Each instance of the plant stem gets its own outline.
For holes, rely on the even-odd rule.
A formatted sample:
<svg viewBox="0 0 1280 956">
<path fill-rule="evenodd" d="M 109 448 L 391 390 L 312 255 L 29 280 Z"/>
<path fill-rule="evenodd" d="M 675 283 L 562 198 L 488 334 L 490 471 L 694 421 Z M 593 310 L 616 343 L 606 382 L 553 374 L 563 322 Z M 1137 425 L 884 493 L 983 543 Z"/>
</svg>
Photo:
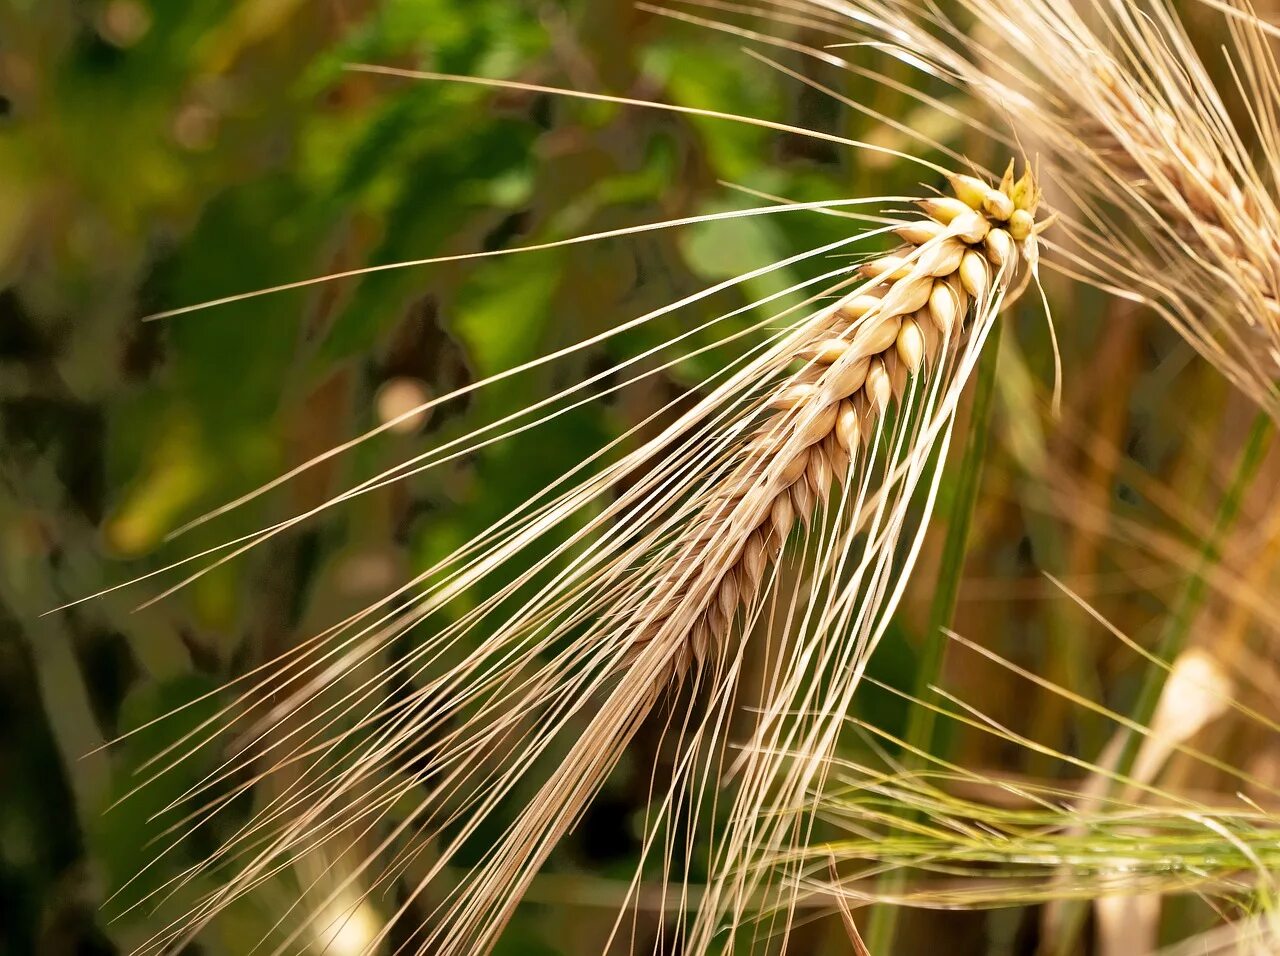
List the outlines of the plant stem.
<svg viewBox="0 0 1280 956">
<path fill-rule="evenodd" d="M 1230 483 L 1220 505 L 1211 530 L 1200 551 L 1195 568 L 1183 587 L 1172 612 L 1163 624 L 1154 652 L 1157 658 L 1171 666 L 1184 646 L 1196 613 L 1203 603 L 1208 591 L 1206 571 L 1221 558 L 1221 544 L 1239 514 L 1245 494 L 1266 455 L 1272 435 L 1272 420 L 1265 411 L 1257 415 L 1235 466 Z M 1153 718 L 1168 675 L 1163 668 L 1152 665 L 1147 670 L 1131 715 L 1132 720 L 1147 727 Z M 1075 902 L 1064 906 L 1059 939 L 1046 942 L 1045 951 L 1060 956 L 1075 952 L 1088 908 L 1085 903 Z M 1144 736 L 1130 731 L 1115 767 L 1116 776 L 1108 790 L 1113 795 L 1121 780 L 1129 779 Z"/>
<path fill-rule="evenodd" d="M 948 641 L 943 632 L 952 623 L 963 573 L 973 515 L 979 491 L 990 431 L 1001 333 L 1004 323 L 999 321 L 992 330 L 978 369 L 967 444 L 957 476 L 955 491 L 943 516 L 947 525 L 927 628 L 916 672 L 914 697 L 923 700 L 932 695 L 931 687 L 939 681 Z M 874 909 L 868 933 L 868 950 L 877 955 L 891 953 L 899 907 L 882 903 Z M 934 753 L 937 714 L 930 707 L 916 706 L 910 710 L 905 737 L 908 744 L 928 753 Z M 904 870 L 891 870 L 880 879 L 878 895 L 894 895 L 905 882 Z M 909 769 L 921 762 L 909 754 L 903 761 Z"/>
<path fill-rule="evenodd" d="M 1272 434 L 1271 419 L 1266 413 L 1258 413 L 1235 467 L 1231 482 L 1219 507 L 1212 531 L 1202 547 L 1196 567 L 1184 586 L 1172 614 L 1166 619 L 1153 653 L 1169 665 L 1183 648 L 1193 620 L 1207 594 L 1206 571 L 1221 558 L 1221 542 L 1238 516 L 1246 492 L 1266 455 Z M 1147 671 L 1131 718 L 1145 726 L 1153 718 L 1167 675 L 1163 668 L 1151 667 Z M 1140 735 L 1131 733 L 1116 768 L 1126 776 L 1131 770 L 1142 739 Z"/>
</svg>

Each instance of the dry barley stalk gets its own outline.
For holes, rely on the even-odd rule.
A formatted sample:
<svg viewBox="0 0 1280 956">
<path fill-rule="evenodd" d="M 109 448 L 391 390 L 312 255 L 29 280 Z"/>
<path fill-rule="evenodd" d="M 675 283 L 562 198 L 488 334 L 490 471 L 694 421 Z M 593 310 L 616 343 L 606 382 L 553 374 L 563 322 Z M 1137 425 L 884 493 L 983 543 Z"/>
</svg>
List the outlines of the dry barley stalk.
<svg viewBox="0 0 1280 956">
<path fill-rule="evenodd" d="M 836 270 L 838 298 L 773 336 L 660 434 L 617 461 L 564 479 L 423 574 L 405 610 L 376 605 L 261 672 L 241 696 L 156 758 L 152 780 L 234 728 L 237 748 L 163 812 L 176 815 L 175 834 L 209 825 L 265 779 L 271 798 L 207 860 L 147 897 L 149 903 L 212 877 L 215 883 L 146 943 L 144 952 L 179 947 L 229 906 L 289 870 L 314 874 L 335 856 L 357 861 L 283 914 L 278 954 L 325 933 L 320 923 L 397 883 L 429 845 L 434 858 L 414 870 L 400 904 L 366 945 L 372 954 L 464 853 L 503 801 L 541 781 L 498 838 L 479 849 L 479 860 L 434 901 L 418 953 L 480 953 L 492 946 L 548 854 L 583 811 L 644 719 L 683 682 L 690 681 L 704 705 L 683 718 L 676 771 L 651 820 L 646 849 L 674 867 L 668 833 L 683 813 L 696 825 L 700 795 L 720 785 L 710 768 L 723 760 L 746 636 L 766 616 L 780 663 L 763 688 L 760 719 L 740 766 L 727 833 L 713 843 L 713 879 L 697 917 L 678 931 L 690 952 L 705 950 L 722 927 L 733 931 L 762 898 L 789 892 L 752 865 L 795 838 L 805 796 L 820 776 L 868 656 L 883 633 L 921 541 L 937 484 L 927 463 L 945 454 L 959 396 L 997 314 L 1032 278 L 1038 259 L 1040 189 L 1029 171 L 1015 180 L 1012 164 L 997 187 L 965 174 L 950 177 L 955 196 L 920 201 L 923 215 L 893 220 L 902 244 L 895 252 Z M 448 627 L 421 635 L 413 651 L 390 666 L 378 662 L 391 642 L 524 556 L 553 530 L 569 527 L 565 540 Z M 772 571 L 789 539 L 800 539 L 802 576 L 789 597 Z M 914 532 L 908 510 L 924 487 L 928 493 Z M 845 246 L 857 236 L 805 254 L 815 256 Z M 397 699 L 386 693 L 394 684 L 413 688 Z"/>
</svg>

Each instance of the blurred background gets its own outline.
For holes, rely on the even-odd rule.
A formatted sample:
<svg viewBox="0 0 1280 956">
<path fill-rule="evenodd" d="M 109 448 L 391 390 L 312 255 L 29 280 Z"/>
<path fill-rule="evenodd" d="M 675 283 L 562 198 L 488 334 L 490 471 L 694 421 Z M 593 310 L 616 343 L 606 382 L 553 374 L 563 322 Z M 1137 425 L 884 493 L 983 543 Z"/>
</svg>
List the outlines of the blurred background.
<svg viewBox="0 0 1280 956">
<path fill-rule="evenodd" d="M 140 611 L 137 606 L 182 577 L 174 572 L 47 617 L 44 612 L 298 513 L 361 479 L 715 314 L 687 309 L 627 338 L 399 424 L 377 440 L 171 542 L 175 529 L 321 452 L 434 396 L 582 339 L 712 283 L 840 237 L 850 224 L 806 213 L 663 231 L 526 255 L 389 271 L 150 322 L 150 314 L 266 286 L 372 264 L 526 245 L 755 203 L 726 183 L 797 200 L 909 194 L 937 185 L 917 167 L 807 138 L 716 120 L 524 93 L 344 72 L 344 63 L 365 62 L 517 80 L 739 113 L 918 152 L 915 142 L 742 52 L 743 40 L 612 0 L 187 0 L 0 0 L 0 952 L 15 956 L 126 953 L 157 929 L 144 909 L 109 921 L 102 902 L 154 856 L 147 815 L 185 786 L 175 778 L 113 809 L 137 766 L 183 726 L 172 722 L 105 751 L 101 745 L 259 664 L 383 595 L 704 376 L 718 359 L 714 351 L 519 437 L 378 490 L 283 535 Z M 1074 696 L 1153 721 L 1151 667 L 1041 573 L 1052 572 L 1125 634 L 1172 659 L 1194 650 L 1220 685 L 1262 713 L 1280 697 L 1274 658 L 1280 513 L 1268 428 L 1168 329 L 1141 310 L 1047 277 L 1066 368 L 1064 413 L 1048 414 L 1053 367 L 1043 311 L 1027 300 L 1003 337 L 992 427 L 954 629 Z M 873 668 L 875 680 L 913 695 L 937 677 L 959 699 L 976 702 L 1006 734 L 950 726 L 930 746 L 991 779 L 1050 778 L 1071 794 L 1089 774 L 1059 755 L 1100 762 L 1122 730 L 1115 720 L 961 647 L 936 644 L 927 626 L 944 522 Z M 598 953 L 636 858 L 647 780 L 642 760 L 622 769 L 554 860 L 503 941 L 502 953 Z M 1197 741 L 1249 781 L 1156 751 L 1147 768 L 1164 786 L 1271 800 L 1280 775 L 1276 735 L 1187 696 L 1176 742 Z M 1043 906 L 986 913 L 903 912 L 893 953 L 927 952 L 943 937 L 950 953 L 1048 953 Z M 790 67 L 984 162 L 1004 164 L 943 110 L 917 108 L 889 86 L 780 53 Z M 218 922 L 192 952 L 247 953 L 276 921 L 280 900 L 267 893 Z M 1192 895 L 1142 916 L 1146 946 L 1207 931 L 1235 912 Z M 843 920 L 819 908 L 791 949 L 796 955 L 852 952 Z M 907 734 L 913 708 L 891 690 L 868 684 L 860 716 L 891 735 Z M 804 24 L 760 20 L 749 7 L 709 3 L 699 12 L 811 43 Z M 1107 915 L 1090 912 L 1061 950 L 1105 950 Z M 789 272 L 719 298 L 715 313 L 779 288 Z M 879 61 L 890 80 L 910 78 L 902 63 Z"/>
</svg>

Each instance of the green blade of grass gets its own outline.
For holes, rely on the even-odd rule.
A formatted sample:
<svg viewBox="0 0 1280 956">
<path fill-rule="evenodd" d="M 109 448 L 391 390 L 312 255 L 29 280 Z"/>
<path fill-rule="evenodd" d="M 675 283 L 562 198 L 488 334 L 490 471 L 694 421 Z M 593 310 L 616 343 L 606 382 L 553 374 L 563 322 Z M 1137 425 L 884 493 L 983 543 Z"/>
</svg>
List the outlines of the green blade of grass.
<svg viewBox="0 0 1280 956">
<path fill-rule="evenodd" d="M 1202 605 L 1208 593 L 1206 571 L 1220 559 L 1222 542 L 1238 516 L 1246 493 L 1268 451 L 1273 430 L 1272 420 L 1266 412 L 1257 415 L 1233 471 L 1230 483 L 1220 505 L 1210 534 L 1203 544 L 1194 569 L 1182 589 L 1172 612 L 1163 624 L 1154 652 L 1159 659 L 1170 665 L 1183 648 L 1196 613 Z M 1147 670 L 1131 715 L 1132 720 L 1144 726 L 1149 725 L 1153 717 L 1168 674 L 1162 667 L 1150 666 Z M 1076 951 L 1089 903 L 1076 902 L 1063 909 L 1062 932 L 1049 951 L 1056 956 L 1063 956 Z M 1116 765 L 1119 777 L 1129 778 L 1144 736 L 1130 731 Z M 1114 792 L 1118 786 L 1113 780 L 1108 792 Z"/>
<path fill-rule="evenodd" d="M 998 322 L 993 329 L 978 369 L 967 444 L 957 472 L 955 491 L 943 514 L 947 527 L 927 628 L 916 673 L 915 696 L 927 700 L 940 676 L 947 644 L 944 632 L 951 624 L 956 606 L 989 436 L 1000 341 L 1004 322 Z M 929 753 L 934 753 L 937 716 L 932 708 L 917 706 L 911 709 L 905 738 L 910 748 Z M 874 909 L 867 937 L 868 948 L 874 954 L 891 952 L 898 907 L 882 903 Z M 887 896 L 900 890 L 905 879 L 905 871 L 893 869 L 881 879 L 881 888 Z M 917 762 L 908 754 L 906 761 L 909 765 Z"/>
</svg>

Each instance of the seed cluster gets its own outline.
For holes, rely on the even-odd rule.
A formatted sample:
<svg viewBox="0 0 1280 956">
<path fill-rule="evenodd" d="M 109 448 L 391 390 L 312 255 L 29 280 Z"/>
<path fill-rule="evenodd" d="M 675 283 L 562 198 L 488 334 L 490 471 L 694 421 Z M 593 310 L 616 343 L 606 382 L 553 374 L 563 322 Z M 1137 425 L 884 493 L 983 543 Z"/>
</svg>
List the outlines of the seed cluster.
<svg viewBox="0 0 1280 956">
<path fill-rule="evenodd" d="M 982 303 L 1010 287 L 1044 223 L 1035 222 L 1040 195 L 1030 170 L 1015 182 L 1012 163 L 998 188 L 972 176 L 952 176 L 953 195 L 918 202 L 926 217 L 896 229 L 903 246 L 860 267 L 866 281 L 857 292 L 813 320 L 796 359 L 804 364 L 770 399 L 768 417 L 747 443 L 741 461 L 691 526 L 656 581 L 659 607 L 637 644 L 652 639 L 673 615 L 690 616 L 682 667 L 702 663 L 727 632 L 740 607 L 750 604 L 797 521 L 809 521 L 837 483 L 843 485 L 893 400 L 901 398 L 910 378 L 962 341 L 971 303 Z"/>
<path fill-rule="evenodd" d="M 1109 67 L 1100 64 L 1094 71 L 1109 96 L 1131 146 L 1119 145 L 1109 130 L 1097 130 L 1092 139 L 1110 154 L 1109 161 L 1129 170 L 1128 179 L 1134 183 L 1151 182 L 1143 163 L 1153 165 L 1168 185 L 1165 193 L 1172 191 L 1183 200 L 1192 217 L 1177 209 L 1170 195 L 1147 196 L 1179 238 L 1203 249 L 1208 260 L 1227 266 L 1225 272 L 1254 293 L 1248 306 L 1239 310 L 1248 325 L 1270 331 L 1273 340 L 1280 332 L 1280 238 L 1269 223 L 1276 221 L 1276 209 L 1263 209 L 1257 192 L 1242 190 L 1219 149 L 1202 145 L 1170 112 L 1144 100 Z M 1280 352 L 1273 347 L 1272 359 L 1280 366 Z"/>
</svg>

